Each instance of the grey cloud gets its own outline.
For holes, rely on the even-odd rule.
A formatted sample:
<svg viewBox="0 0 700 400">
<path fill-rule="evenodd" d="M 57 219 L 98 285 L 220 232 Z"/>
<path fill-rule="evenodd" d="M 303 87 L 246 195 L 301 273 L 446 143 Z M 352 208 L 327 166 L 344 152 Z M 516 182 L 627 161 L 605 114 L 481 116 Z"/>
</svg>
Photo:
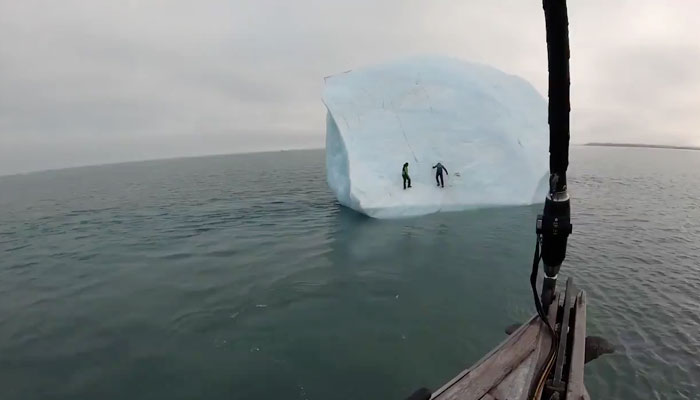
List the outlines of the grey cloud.
<svg viewBox="0 0 700 400">
<path fill-rule="evenodd" d="M 0 0 L 0 173 L 138 159 L 323 145 L 325 116 L 320 99 L 324 76 L 364 65 L 413 54 L 438 53 L 490 64 L 526 78 L 546 95 L 546 52 L 541 2 L 475 0 L 471 1 L 368 0 L 346 1 L 314 0 L 242 0 L 195 2 L 180 0 L 126 1 L 80 1 Z M 572 136 L 574 141 L 605 140 L 699 144 L 695 129 L 700 123 L 697 94 L 700 88 L 698 30 L 691 16 L 700 14 L 700 5 L 693 2 L 662 3 L 650 0 L 612 2 L 594 0 L 570 3 L 572 52 Z"/>
<path fill-rule="evenodd" d="M 584 89 L 590 98 L 586 107 L 574 108 L 574 115 L 579 114 L 580 120 L 586 120 L 585 124 L 574 124 L 585 132 L 586 136 L 602 142 L 615 140 L 631 142 L 698 144 L 699 133 L 694 130 L 700 121 L 697 116 L 700 109 L 700 99 L 695 94 L 700 92 L 700 46 L 671 44 L 665 45 L 652 45 L 626 46 L 607 51 L 601 51 L 597 58 L 599 67 L 589 74 L 589 81 Z"/>
</svg>

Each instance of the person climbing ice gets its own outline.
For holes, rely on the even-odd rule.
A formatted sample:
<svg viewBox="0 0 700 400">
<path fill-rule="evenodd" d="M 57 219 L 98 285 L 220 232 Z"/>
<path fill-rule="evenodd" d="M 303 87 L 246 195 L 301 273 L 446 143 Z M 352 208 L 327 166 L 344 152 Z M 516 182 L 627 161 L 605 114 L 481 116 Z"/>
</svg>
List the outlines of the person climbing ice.
<svg viewBox="0 0 700 400">
<path fill-rule="evenodd" d="M 403 185 L 404 191 L 407 187 L 411 189 L 411 181 L 408 172 L 408 165 L 410 165 L 406 162 L 403 166 L 402 171 Z M 408 187 L 407 185 L 408 182 Z"/>
<path fill-rule="evenodd" d="M 434 166 L 431 168 L 436 169 L 436 178 L 437 186 L 440 187 L 444 188 L 444 184 L 443 171 L 444 169 L 445 174 L 449 175 L 449 174 L 446 168 L 439 162 Z"/>
</svg>

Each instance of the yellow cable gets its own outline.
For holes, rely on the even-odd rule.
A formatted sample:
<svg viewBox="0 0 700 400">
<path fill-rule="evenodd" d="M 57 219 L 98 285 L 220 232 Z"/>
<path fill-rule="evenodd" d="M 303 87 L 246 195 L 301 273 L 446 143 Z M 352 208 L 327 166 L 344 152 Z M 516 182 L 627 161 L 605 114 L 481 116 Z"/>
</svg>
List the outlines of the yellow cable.
<svg viewBox="0 0 700 400">
<path fill-rule="evenodd" d="M 554 352 L 548 361 L 547 365 L 539 381 L 533 396 L 533 400 L 540 400 L 541 395 L 546 379 L 550 372 L 556 358 L 556 352 Z M 557 346 L 558 348 L 556 339 L 553 345 L 556 350 Z"/>
<path fill-rule="evenodd" d="M 554 361 L 556 357 L 551 357 L 551 358 L 542 376 L 535 392 L 535 396 L 534 398 L 535 400 L 539 400 L 541 396 L 546 379 L 549 374 L 554 363 Z"/>
</svg>

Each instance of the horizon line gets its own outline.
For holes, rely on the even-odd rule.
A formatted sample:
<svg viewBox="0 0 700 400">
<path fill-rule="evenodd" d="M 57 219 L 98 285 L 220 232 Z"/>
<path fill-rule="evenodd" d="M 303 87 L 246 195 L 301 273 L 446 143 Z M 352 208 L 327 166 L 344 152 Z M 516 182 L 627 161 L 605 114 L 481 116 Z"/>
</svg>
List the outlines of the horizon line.
<svg viewBox="0 0 700 400">
<path fill-rule="evenodd" d="M 208 154 L 188 155 L 148 158 L 135 160 L 121 161 L 93 164 L 84 164 L 71 166 L 32 170 L 20 172 L 13 172 L 0 174 L 0 178 L 58 171 L 91 167 L 112 166 L 127 164 L 140 163 L 156 161 L 162 161 L 186 159 L 204 158 L 209 157 L 233 155 L 272 153 L 291 151 L 316 150 L 326 149 L 323 147 L 297 147 L 277 149 L 257 150 L 238 152 L 206 153 Z"/>
<path fill-rule="evenodd" d="M 637 143 L 604 142 L 589 142 L 582 145 L 586 146 L 599 147 L 619 147 L 642 148 L 671 149 L 680 150 L 700 150 L 700 146 L 686 145 L 675 145 L 659 144 Z"/>
<path fill-rule="evenodd" d="M 236 152 L 209 153 L 203 154 L 160 157 L 92 164 L 85 164 L 62 167 L 31 170 L 18 172 L 0 173 L 0 178 L 33 174 L 40 173 L 91 167 L 112 166 L 126 164 L 160 161 L 201 158 L 219 156 L 253 154 L 272 153 L 288 151 L 321 150 L 325 149 L 325 146 L 321 147 L 295 147 L 276 149 L 257 150 Z M 700 146 L 655 144 L 635 143 L 601 142 L 584 142 L 582 143 L 570 143 L 571 146 L 612 147 L 630 147 L 651 148 L 670 149 L 693 150 L 700 150 Z"/>
</svg>

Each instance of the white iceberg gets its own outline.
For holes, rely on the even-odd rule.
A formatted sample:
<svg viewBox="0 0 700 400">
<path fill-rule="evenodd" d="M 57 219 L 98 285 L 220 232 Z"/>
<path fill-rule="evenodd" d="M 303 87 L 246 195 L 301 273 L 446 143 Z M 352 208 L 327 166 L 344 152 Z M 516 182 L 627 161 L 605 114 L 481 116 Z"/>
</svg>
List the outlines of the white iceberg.
<svg viewBox="0 0 700 400">
<path fill-rule="evenodd" d="M 525 205 L 543 202 L 547 191 L 548 146 L 547 102 L 526 80 L 487 66 L 441 57 L 421 57 L 346 72 L 326 78 L 323 100 L 327 108 L 326 161 L 328 184 L 341 204 L 374 218 L 394 218 L 484 207 Z M 433 165 L 440 161 L 450 174 L 445 177 L 445 188 L 437 187 Z M 412 188 L 403 190 L 401 170 L 404 162 L 408 162 Z"/>
</svg>

